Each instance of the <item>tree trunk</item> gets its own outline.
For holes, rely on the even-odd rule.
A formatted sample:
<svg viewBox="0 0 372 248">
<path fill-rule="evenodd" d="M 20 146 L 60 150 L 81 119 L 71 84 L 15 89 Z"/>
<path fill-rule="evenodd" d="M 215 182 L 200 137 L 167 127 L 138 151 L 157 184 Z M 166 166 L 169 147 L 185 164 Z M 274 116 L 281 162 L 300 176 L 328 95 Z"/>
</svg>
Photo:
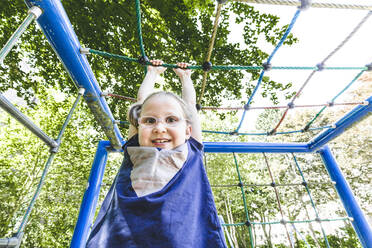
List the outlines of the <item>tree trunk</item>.
<svg viewBox="0 0 372 248">
<path fill-rule="evenodd" d="M 266 241 L 265 243 L 267 244 L 269 248 L 270 248 L 274 247 L 272 246 L 271 233 L 271 225 L 261 225 Z M 264 212 L 263 214 L 260 214 L 261 223 L 262 222 L 266 222 L 265 216 Z M 269 230 L 267 230 L 266 226 L 269 226 Z"/>
<path fill-rule="evenodd" d="M 232 214 L 230 200 L 228 196 L 226 196 L 225 200 L 224 200 L 226 212 L 227 219 L 228 223 L 234 223 L 233 216 Z M 232 226 L 226 229 L 231 238 L 231 240 L 233 244 L 234 248 L 239 248 L 239 247 L 236 235 L 236 230 L 235 226 Z"/>
</svg>

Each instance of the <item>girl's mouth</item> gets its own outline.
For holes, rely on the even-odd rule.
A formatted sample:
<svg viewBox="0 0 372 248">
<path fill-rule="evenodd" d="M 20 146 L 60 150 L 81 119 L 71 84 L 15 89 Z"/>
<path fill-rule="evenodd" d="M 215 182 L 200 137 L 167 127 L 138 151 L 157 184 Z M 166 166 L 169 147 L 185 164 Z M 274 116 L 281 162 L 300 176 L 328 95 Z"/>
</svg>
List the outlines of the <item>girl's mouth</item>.
<svg viewBox="0 0 372 248">
<path fill-rule="evenodd" d="M 171 141 L 168 139 L 156 139 L 151 141 L 153 142 L 151 143 L 156 144 L 161 144 L 166 143 Z"/>
</svg>

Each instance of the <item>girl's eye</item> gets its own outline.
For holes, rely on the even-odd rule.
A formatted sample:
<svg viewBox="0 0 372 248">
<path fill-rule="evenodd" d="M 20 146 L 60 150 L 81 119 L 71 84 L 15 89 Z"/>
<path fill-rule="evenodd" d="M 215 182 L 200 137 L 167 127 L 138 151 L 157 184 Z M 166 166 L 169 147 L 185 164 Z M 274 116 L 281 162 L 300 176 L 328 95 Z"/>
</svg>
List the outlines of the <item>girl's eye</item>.
<svg viewBox="0 0 372 248">
<path fill-rule="evenodd" d="M 155 124 L 156 123 L 156 119 L 152 117 L 147 117 L 144 119 L 144 123 L 147 124 Z"/>
<path fill-rule="evenodd" d="M 166 119 L 166 123 L 170 124 L 174 124 L 178 122 L 179 120 L 180 119 L 174 116 L 168 116 Z"/>
</svg>

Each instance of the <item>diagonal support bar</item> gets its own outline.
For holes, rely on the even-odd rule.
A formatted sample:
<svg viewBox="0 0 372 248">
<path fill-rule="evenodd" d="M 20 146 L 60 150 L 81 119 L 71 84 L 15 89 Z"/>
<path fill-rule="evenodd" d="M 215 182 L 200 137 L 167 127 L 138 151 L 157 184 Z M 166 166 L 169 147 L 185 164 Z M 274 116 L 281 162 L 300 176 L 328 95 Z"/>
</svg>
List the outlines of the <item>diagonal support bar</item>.
<svg viewBox="0 0 372 248">
<path fill-rule="evenodd" d="M 6 111 L 9 114 L 23 125 L 38 137 L 51 148 L 54 148 L 58 146 L 57 142 L 51 138 L 46 134 L 37 126 L 25 115 L 21 112 L 9 101 L 1 94 L 0 95 L 0 107 Z"/>
<path fill-rule="evenodd" d="M 31 201 L 28 207 L 20 225 L 17 232 L 17 237 L 20 241 L 18 242 L 21 242 L 21 235 L 23 235 L 23 232 L 27 224 L 30 215 L 36 201 L 40 193 L 45 181 L 49 168 L 53 162 L 53 161 L 55 157 L 62 139 L 64 133 L 68 124 L 72 117 L 72 115 L 78 104 L 81 98 L 81 97 L 84 93 L 84 89 L 80 89 L 78 93 L 78 95 L 63 124 L 60 131 L 58 136 L 57 141 L 58 146 L 51 149 L 50 150 L 50 154 L 48 159 L 44 167 L 39 183 Z"/>
<path fill-rule="evenodd" d="M 0 51 L 0 64 L 1 66 L 5 58 L 17 41 L 22 34 L 32 22 L 35 18 L 38 18 L 41 14 L 42 13 L 41 9 L 35 6 L 28 10 L 28 15 L 21 24 L 18 28 L 9 39 L 2 49 Z"/>
<path fill-rule="evenodd" d="M 336 183 L 335 187 L 340 198 L 348 215 L 353 218 L 351 222 L 364 248 L 372 248 L 372 229 L 368 222 L 366 217 L 363 212 L 358 203 L 339 167 L 328 146 L 324 146 L 319 152 L 322 158 L 326 168 L 332 180 Z"/>
<path fill-rule="evenodd" d="M 311 141 L 308 144 L 310 151 L 314 151 L 318 149 L 327 144 L 327 143 L 341 134 L 348 128 L 361 119 L 371 113 L 372 109 L 372 96 L 365 100 L 369 103 L 366 105 L 359 105 L 353 109 L 335 123 L 335 127 L 327 130 L 321 133 Z"/>
<path fill-rule="evenodd" d="M 123 139 L 105 99 L 101 95 L 101 90 L 89 64 L 85 56 L 80 53 L 81 46 L 60 0 L 25 0 L 28 7 L 37 6 L 43 10 L 43 14 L 38 18 L 38 22 L 44 34 L 62 62 L 75 84 L 79 88 L 84 88 L 86 91 L 84 97 L 96 120 L 102 128 L 115 149 L 120 149 L 122 145 Z"/>
</svg>

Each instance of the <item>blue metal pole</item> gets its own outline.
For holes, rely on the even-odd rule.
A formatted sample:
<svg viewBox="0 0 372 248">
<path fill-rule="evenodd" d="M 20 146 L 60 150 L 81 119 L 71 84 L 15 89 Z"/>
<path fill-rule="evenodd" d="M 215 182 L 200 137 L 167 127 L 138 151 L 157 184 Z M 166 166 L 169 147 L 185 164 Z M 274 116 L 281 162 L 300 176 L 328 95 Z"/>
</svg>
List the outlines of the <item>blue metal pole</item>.
<svg viewBox="0 0 372 248">
<path fill-rule="evenodd" d="M 260 142 L 262 143 L 248 142 L 203 142 L 204 148 L 204 152 L 209 153 L 260 153 L 264 152 L 269 153 L 305 153 L 312 152 L 308 148 L 307 143 L 268 143 Z"/>
<path fill-rule="evenodd" d="M 348 184 L 339 167 L 328 146 L 324 146 L 319 152 L 323 160 L 327 170 L 332 180 L 336 183 L 335 187 L 338 193 L 348 215 L 348 216 L 352 217 L 352 224 L 364 248 L 372 248 L 372 230 L 362 210 L 356 200 Z"/>
<path fill-rule="evenodd" d="M 310 151 L 314 151 L 320 148 L 331 140 L 335 138 L 342 133 L 349 127 L 356 122 L 368 114 L 372 111 L 372 96 L 366 100 L 367 105 L 359 105 L 352 110 L 335 123 L 335 128 L 329 129 L 321 133 L 311 141 L 308 143 Z"/>
<path fill-rule="evenodd" d="M 42 15 L 37 20 L 42 30 L 53 48 L 62 62 L 75 84 L 79 88 L 85 88 L 85 93 L 84 97 L 86 101 L 97 121 L 103 129 L 111 144 L 116 149 L 120 149 L 122 145 L 123 139 L 105 99 L 101 95 L 101 91 L 96 79 L 86 58 L 86 56 L 81 54 L 80 51 L 81 46 L 64 9 L 60 0 L 25 0 L 28 7 L 36 6 L 40 7 L 43 11 Z"/>
<path fill-rule="evenodd" d="M 267 153 L 293 153 L 298 152 L 302 153 L 309 152 L 308 145 L 305 143 L 265 143 L 245 142 L 247 143 L 241 142 L 204 142 L 204 151 L 208 153 L 256 153 L 266 152 Z"/>
<path fill-rule="evenodd" d="M 107 148 L 111 147 L 110 141 L 100 141 L 98 145 L 94 161 L 93 162 L 91 172 L 89 178 L 88 185 L 82 201 L 78 218 L 75 228 L 71 243 L 71 248 L 76 248 L 85 247 L 89 232 L 93 219 L 95 212 L 100 189 L 103 177 L 108 155 Z"/>
</svg>

